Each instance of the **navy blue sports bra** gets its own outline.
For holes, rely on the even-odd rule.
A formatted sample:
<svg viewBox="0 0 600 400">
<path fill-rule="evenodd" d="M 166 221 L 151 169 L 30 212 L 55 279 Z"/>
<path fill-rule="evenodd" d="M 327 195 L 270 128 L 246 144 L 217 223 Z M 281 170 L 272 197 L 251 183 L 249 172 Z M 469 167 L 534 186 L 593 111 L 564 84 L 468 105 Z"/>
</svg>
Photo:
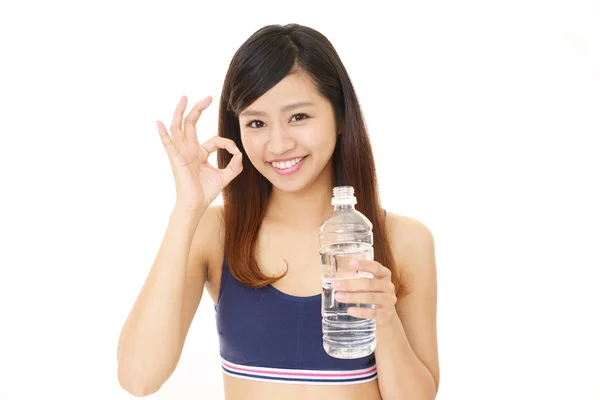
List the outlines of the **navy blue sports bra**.
<svg viewBox="0 0 600 400">
<path fill-rule="evenodd" d="M 298 297 L 289 295 L 280 291 L 271 285 L 260 289 L 247 287 L 235 279 L 231 273 L 226 259 L 224 259 L 218 300 L 215 309 L 223 371 L 227 374 L 241 378 L 263 381 L 287 383 L 328 384 L 346 384 L 367 382 L 378 378 L 374 354 L 360 359 L 339 359 L 329 356 L 322 347 L 321 295 Z"/>
</svg>

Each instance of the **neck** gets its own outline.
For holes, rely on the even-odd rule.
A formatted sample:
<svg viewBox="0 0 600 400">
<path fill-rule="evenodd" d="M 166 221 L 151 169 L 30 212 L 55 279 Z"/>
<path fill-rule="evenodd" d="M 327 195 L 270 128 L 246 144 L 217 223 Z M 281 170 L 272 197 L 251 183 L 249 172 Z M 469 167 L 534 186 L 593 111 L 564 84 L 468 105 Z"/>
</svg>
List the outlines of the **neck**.
<svg viewBox="0 0 600 400">
<path fill-rule="evenodd" d="M 299 192 L 285 192 L 273 187 L 270 197 L 266 217 L 296 227 L 303 228 L 301 227 L 312 228 L 317 227 L 323 220 L 333 209 L 331 203 L 333 184 L 333 175 L 326 174 L 330 176 L 322 176 L 310 186 Z"/>
</svg>

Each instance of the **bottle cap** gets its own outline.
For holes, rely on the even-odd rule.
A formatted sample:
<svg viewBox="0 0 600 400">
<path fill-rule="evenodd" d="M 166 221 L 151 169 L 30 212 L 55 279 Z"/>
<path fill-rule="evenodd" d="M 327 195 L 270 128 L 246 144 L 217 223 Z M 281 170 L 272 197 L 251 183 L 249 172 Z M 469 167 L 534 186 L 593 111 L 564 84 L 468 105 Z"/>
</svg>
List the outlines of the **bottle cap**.
<svg viewBox="0 0 600 400">
<path fill-rule="evenodd" d="M 351 186 L 337 186 L 339 187 L 334 187 L 333 192 L 333 197 L 331 201 L 331 205 L 355 205 L 357 202 L 356 198 L 354 195 L 354 188 Z"/>
</svg>

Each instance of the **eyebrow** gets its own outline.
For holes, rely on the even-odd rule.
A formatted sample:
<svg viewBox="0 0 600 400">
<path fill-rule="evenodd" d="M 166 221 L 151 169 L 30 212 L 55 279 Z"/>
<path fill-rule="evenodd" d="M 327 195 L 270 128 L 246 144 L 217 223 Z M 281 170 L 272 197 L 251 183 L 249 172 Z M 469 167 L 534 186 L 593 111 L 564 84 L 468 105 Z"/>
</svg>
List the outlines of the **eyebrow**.
<svg viewBox="0 0 600 400">
<path fill-rule="evenodd" d="M 307 106 L 314 106 L 315 104 L 311 102 L 307 102 L 306 101 L 302 102 L 298 102 L 287 105 L 281 108 L 280 112 L 285 112 L 302 107 Z M 266 114 L 265 112 L 248 109 L 239 114 L 241 115 L 239 116 L 265 116 Z"/>
</svg>

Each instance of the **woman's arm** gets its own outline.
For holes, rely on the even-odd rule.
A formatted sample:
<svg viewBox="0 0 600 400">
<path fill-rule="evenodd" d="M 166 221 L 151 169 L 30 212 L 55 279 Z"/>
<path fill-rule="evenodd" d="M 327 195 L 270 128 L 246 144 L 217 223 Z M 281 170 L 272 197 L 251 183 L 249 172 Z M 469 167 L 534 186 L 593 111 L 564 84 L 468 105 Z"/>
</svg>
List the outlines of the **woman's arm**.
<svg viewBox="0 0 600 400">
<path fill-rule="evenodd" d="M 376 355 L 380 392 L 383 399 L 431 400 L 436 398 L 439 382 L 439 367 L 437 337 L 437 277 L 433 235 L 425 225 L 413 219 L 388 214 L 387 218 L 395 258 L 403 278 L 408 285 L 409 294 L 396 302 L 396 318 L 392 318 L 392 322 L 377 328 L 377 346 Z"/>
<path fill-rule="evenodd" d="M 375 261 L 361 260 L 351 261 L 356 269 L 373 274 L 373 278 L 365 278 L 339 281 L 332 284 L 336 290 L 336 298 L 340 301 L 348 303 L 373 304 L 375 308 L 352 307 L 348 309 L 349 314 L 358 317 L 375 319 L 377 344 L 375 352 L 377 367 L 379 388 L 383 400 L 431 400 L 436 397 L 439 378 L 436 323 L 437 284 L 433 237 L 428 229 L 418 221 L 388 214 L 387 225 L 390 232 L 396 266 L 410 293 L 398 300 L 391 279 L 392 272 L 388 268 Z"/>
<path fill-rule="evenodd" d="M 209 207 L 205 212 L 191 212 L 176 208 L 172 213 L 160 248 L 146 280 L 123 327 L 118 344 L 118 379 L 124 389 L 137 396 L 146 396 L 159 390 L 176 368 L 191 323 L 201 299 L 206 278 L 207 251 L 216 236 L 215 228 L 218 224 L 218 208 Z"/>
</svg>

